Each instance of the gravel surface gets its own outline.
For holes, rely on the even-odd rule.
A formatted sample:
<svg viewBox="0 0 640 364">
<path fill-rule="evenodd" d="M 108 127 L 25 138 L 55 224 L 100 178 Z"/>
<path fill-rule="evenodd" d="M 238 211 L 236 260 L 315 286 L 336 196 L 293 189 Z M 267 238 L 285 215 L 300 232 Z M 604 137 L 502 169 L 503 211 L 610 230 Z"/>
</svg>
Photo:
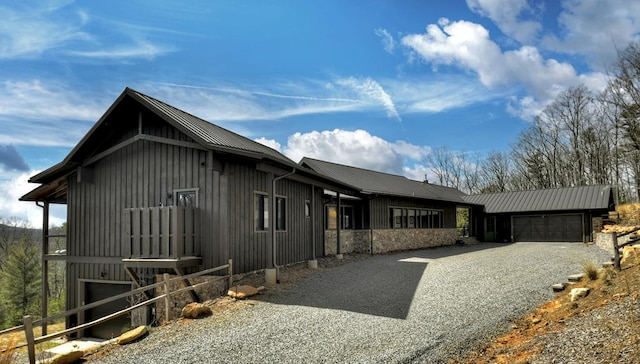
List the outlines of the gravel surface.
<svg viewBox="0 0 640 364">
<path fill-rule="evenodd" d="M 186 322 L 179 321 L 152 331 L 151 335 L 142 341 L 112 350 L 94 363 L 199 363 L 224 362 L 231 363 L 298 362 L 325 363 L 349 362 L 354 363 L 437 363 L 462 354 L 488 339 L 509 330 L 511 321 L 554 296 L 549 286 L 566 280 L 567 275 L 580 272 L 582 263 L 586 260 L 601 262 L 608 260 L 608 255 L 595 246 L 563 243 L 534 243 L 496 244 L 485 243 L 471 246 L 455 246 L 375 256 L 315 273 L 300 281 L 287 293 L 263 296 L 260 302 L 204 319 Z"/>
</svg>

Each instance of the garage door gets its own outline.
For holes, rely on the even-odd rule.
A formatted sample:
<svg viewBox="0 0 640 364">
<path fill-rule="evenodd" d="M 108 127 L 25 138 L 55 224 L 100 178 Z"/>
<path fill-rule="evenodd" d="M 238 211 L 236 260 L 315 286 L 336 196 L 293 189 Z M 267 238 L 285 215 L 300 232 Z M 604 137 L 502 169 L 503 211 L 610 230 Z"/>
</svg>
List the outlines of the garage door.
<svg viewBox="0 0 640 364">
<path fill-rule="evenodd" d="M 521 216 L 513 217 L 513 231 L 514 241 L 543 242 L 583 242 L 583 234 L 582 215 L 575 214 L 573 215 L 549 215 Z"/>
</svg>

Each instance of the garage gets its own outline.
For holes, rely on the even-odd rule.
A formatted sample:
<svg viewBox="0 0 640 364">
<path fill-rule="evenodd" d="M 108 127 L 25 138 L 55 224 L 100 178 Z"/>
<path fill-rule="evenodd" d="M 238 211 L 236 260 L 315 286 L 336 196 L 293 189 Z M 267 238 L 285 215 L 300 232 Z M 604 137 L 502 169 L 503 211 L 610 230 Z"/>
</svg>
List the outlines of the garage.
<svg viewBox="0 0 640 364">
<path fill-rule="evenodd" d="M 547 214 L 543 215 L 514 216 L 512 224 L 513 230 L 513 240 L 521 242 L 583 242 L 584 238 L 583 218 L 582 214 Z"/>
</svg>

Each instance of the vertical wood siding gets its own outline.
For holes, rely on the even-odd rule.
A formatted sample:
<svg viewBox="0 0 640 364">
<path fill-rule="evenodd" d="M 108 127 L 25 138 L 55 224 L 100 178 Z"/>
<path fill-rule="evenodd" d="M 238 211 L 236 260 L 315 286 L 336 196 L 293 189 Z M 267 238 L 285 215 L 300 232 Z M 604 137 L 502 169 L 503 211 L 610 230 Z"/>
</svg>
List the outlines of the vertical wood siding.
<svg viewBox="0 0 640 364">
<path fill-rule="evenodd" d="M 203 263 L 208 266 L 220 259 L 211 257 L 211 252 L 218 252 L 218 239 L 213 238 L 219 229 L 211 222 L 213 207 L 218 201 L 214 200 L 215 189 L 219 187 L 212 170 L 213 156 L 210 152 L 184 147 L 145 141 L 138 141 L 123 148 L 89 166 L 91 178 L 78 181 L 78 173 L 71 174 L 68 178 L 68 221 L 69 237 L 67 253 L 71 261 L 75 257 L 93 257 L 92 262 L 69 262 L 67 269 L 69 291 L 67 295 L 68 307 L 75 307 L 77 303 L 77 279 L 101 279 L 117 281 L 129 281 L 122 265 L 113 263 L 114 258 L 125 258 L 129 252 L 124 237 L 124 210 L 128 208 L 153 207 L 161 203 L 166 206 L 175 205 L 172 192 L 176 189 L 198 188 L 199 221 L 202 253 L 207 255 Z M 192 142 L 187 136 L 151 115 L 143 115 L 143 133 L 178 140 Z M 113 136 L 111 141 L 105 141 L 102 151 L 137 134 L 137 117 L 130 127 Z M 110 263 L 101 263 L 100 257 L 112 258 L 103 260 Z M 101 272 L 106 272 L 106 276 L 101 277 Z"/>
</svg>

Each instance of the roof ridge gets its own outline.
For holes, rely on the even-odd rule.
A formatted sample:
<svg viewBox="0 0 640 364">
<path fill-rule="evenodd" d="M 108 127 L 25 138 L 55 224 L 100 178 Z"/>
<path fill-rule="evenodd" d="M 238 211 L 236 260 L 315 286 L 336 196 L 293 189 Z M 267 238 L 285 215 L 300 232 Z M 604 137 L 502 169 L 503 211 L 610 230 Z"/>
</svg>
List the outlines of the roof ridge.
<svg viewBox="0 0 640 364">
<path fill-rule="evenodd" d="M 507 191 L 500 192 L 480 193 L 469 195 L 467 196 L 483 196 L 500 194 L 521 193 L 527 192 L 550 191 L 568 189 L 584 188 L 593 187 L 601 187 L 603 188 L 610 187 L 610 185 L 604 184 L 596 184 L 592 185 L 588 185 L 568 186 L 563 187 L 541 188 L 529 190 L 525 190 Z"/>
<path fill-rule="evenodd" d="M 400 177 L 406 179 L 410 181 L 421 182 L 419 181 L 410 179 L 405 176 L 397 174 L 387 172 L 383 172 L 365 168 L 352 166 L 344 164 L 333 162 L 322 160 L 316 158 L 306 157 L 306 156 L 300 161 L 301 163 L 305 160 L 308 160 L 315 161 L 323 163 L 330 164 L 338 166 L 345 167 L 352 169 L 355 169 L 363 171 L 376 173 L 383 174 L 391 176 Z"/>
</svg>

